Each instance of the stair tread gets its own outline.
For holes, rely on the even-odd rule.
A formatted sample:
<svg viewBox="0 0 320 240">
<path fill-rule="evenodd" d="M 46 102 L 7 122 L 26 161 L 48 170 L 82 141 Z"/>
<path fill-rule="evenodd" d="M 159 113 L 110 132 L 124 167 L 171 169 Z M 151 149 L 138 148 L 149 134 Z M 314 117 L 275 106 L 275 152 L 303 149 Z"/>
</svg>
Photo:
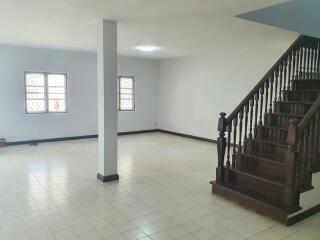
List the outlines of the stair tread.
<svg viewBox="0 0 320 240">
<path fill-rule="evenodd" d="M 229 189 L 232 191 L 238 192 L 240 194 L 244 195 L 253 199 L 256 201 L 260 202 L 269 206 L 277 209 L 277 211 L 288 213 L 290 213 L 290 211 L 286 210 L 283 205 L 278 203 L 275 199 L 267 195 L 246 189 L 242 189 L 238 187 L 234 184 L 228 183 L 219 183 L 221 182 L 217 183 L 220 184 L 224 187 Z"/>
<path fill-rule="evenodd" d="M 319 92 L 320 94 L 320 90 L 284 90 L 284 92 L 300 92 L 298 93 L 305 92 Z"/>
<path fill-rule="evenodd" d="M 320 81 L 320 79 L 294 79 L 289 81 L 298 81 L 296 82 L 303 81 Z"/>
<path fill-rule="evenodd" d="M 286 128 L 270 125 L 272 126 L 264 126 L 264 128 L 268 128 L 278 130 L 284 131 L 288 131 L 288 128 Z"/>
<path fill-rule="evenodd" d="M 255 153 L 243 153 L 244 156 L 246 156 L 259 159 L 263 161 L 269 162 L 274 164 L 277 165 L 281 166 L 285 166 L 284 162 L 274 160 L 269 157 L 271 156 L 264 156 L 258 155 Z"/>
<path fill-rule="evenodd" d="M 288 103 L 301 104 L 310 105 L 314 104 L 314 102 L 302 101 L 278 101 L 276 102 L 283 103 Z"/>
<path fill-rule="evenodd" d="M 252 139 L 257 142 L 261 142 L 263 143 L 275 145 L 285 148 L 289 147 L 288 146 L 287 144 L 280 143 L 268 140 L 263 139 L 259 139 L 255 138 L 256 139 Z"/>
<path fill-rule="evenodd" d="M 281 112 L 280 112 L 275 112 L 271 114 L 276 115 L 278 115 L 291 117 L 295 118 L 293 117 L 302 118 L 304 117 L 304 115 L 298 114 L 285 113 Z"/>
<path fill-rule="evenodd" d="M 262 181 L 275 185 L 282 187 L 285 187 L 285 179 L 280 178 L 275 176 L 263 173 L 261 173 L 257 174 L 250 171 L 246 169 L 243 168 L 239 170 L 237 169 L 233 169 L 231 170 L 239 174 L 245 175 L 249 177 L 254 178 L 258 180 Z"/>
</svg>

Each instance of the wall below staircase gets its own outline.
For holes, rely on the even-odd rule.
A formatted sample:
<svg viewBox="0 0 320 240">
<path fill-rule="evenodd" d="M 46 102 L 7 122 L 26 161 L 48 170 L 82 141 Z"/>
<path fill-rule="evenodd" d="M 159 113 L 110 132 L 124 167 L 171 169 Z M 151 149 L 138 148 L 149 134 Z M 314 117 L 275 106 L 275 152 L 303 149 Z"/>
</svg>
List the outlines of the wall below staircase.
<svg viewBox="0 0 320 240">
<path fill-rule="evenodd" d="M 300 197 L 300 205 L 302 208 L 301 210 L 289 216 L 289 218 L 293 217 L 302 213 L 317 206 L 319 206 L 320 198 L 320 173 L 316 173 L 312 175 L 312 186 L 315 188 L 311 190 L 301 194 Z"/>
</svg>

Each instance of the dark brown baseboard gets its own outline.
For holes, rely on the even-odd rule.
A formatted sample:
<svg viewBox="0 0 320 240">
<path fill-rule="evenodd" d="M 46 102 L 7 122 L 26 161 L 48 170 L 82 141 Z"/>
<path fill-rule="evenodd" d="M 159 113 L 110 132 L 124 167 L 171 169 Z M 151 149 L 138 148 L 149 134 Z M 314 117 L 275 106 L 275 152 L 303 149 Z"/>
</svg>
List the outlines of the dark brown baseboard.
<svg viewBox="0 0 320 240">
<path fill-rule="evenodd" d="M 40 143 L 47 143 L 51 142 L 68 141 L 85 139 L 97 138 L 99 136 L 95 134 L 95 135 L 74 136 L 70 137 L 56 138 L 46 139 L 28 140 L 24 141 L 8 142 L 7 141 L 6 146 L 24 145 L 26 144 L 29 145 L 36 145 Z"/>
<path fill-rule="evenodd" d="M 98 137 L 97 133 L 93 135 L 76 136 L 68 137 L 56 138 L 46 139 L 28 140 L 24 141 L 8 142 L 7 141 L 6 146 L 27 145 L 36 145 L 42 143 L 57 142 L 64 141 L 68 141 L 85 139 L 98 138 Z M 132 131 L 126 132 L 119 132 L 118 134 L 119 136 L 128 135 L 139 134 L 148 133 L 159 132 L 173 135 L 192 139 L 207 142 L 214 143 L 218 142 L 216 140 L 186 134 L 160 129 L 153 129 L 149 130 Z"/>
<path fill-rule="evenodd" d="M 320 204 L 319 204 L 303 212 L 292 217 L 288 219 L 287 224 L 289 226 L 293 225 L 301 221 L 302 221 L 307 218 L 320 212 Z"/>
<path fill-rule="evenodd" d="M 27 145 L 36 145 L 42 143 L 57 142 L 64 141 L 68 141 L 85 139 L 98 138 L 98 135 L 96 134 L 92 135 L 88 135 L 78 136 L 67 137 L 57 138 L 44 139 L 30 140 L 11 142 L 7 142 L 5 146 Z M 159 130 L 155 129 L 150 130 L 133 131 L 129 132 L 119 132 L 118 134 L 119 136 L 126 135 L 136 134 L 147 133 L 156 132 Z"/>
<path fill-rule="evenodd" d="M 144 130 L 136 131 L 120 132 L 118 134 L 119 136 L 126 135 L 141 134 L 145 133 L 149 133 L 158 132 L 158 129 L 153 129 L 149 130 Z"/>
<path fill-rule="evenodd" d="M 98 173 L 97 175 L 97 179 L 98 179 L 102 182 L 106 182 L 115 181 L 119 180 L 119 175 L 117 174 L 106 176 L 101 175 L 103 174 Z"/>
<path fill-rule="evenodd" d="M 211 139 L 195 136 L 181 133 L 170 131 L 159 129 L 158 128 L 158 132 L 162 132 L 163 133 L 175 135 L 177 136 L 184 137 L 196 140 L 208 142 L 213 143 L 217 143 L 217 141 L 213 139 Z"/>
</svg>

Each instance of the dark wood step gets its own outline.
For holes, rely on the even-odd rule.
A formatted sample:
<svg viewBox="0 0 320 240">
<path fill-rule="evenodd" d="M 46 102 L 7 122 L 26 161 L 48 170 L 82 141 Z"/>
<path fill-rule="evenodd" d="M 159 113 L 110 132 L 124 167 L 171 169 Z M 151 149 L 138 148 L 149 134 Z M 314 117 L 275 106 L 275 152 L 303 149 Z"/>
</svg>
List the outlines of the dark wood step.
<svg viewBox="0 0 320 240">
<path fill-rule="evenodd" d="M 213 181 L 215 182 L 211 182 L 212 186 L 212 192 L 216 194 L 226 198 L 226 199 L 231 200 L 247 208 L 269 217 L 282 223 L 288 225 L 288 216 L 290 212 L 277 205 L 273 201 L 273 199 L 269 199 L 267 196 L 260 194 L 238 189 L 232 184 L 228 183 L 224 183 Z"/>
<path fill-rule="evenodd" d="M 276 112 L 274 113 L 269 113 L 267 116 L 267 126 L 275 126 L 283 128 L 288 128 L 290 119 L 297 119 L 301 120 L 304 116 L 304 115 L 295 114 L 283 113 Z"/>
<path fill-rule="evenodd" d="M 284 100 L 287 101 L 301 101 L 314 102 L 320 95 L 320 90 L 286 90 L 288 91 L 283 91 Z"/>
<path fill-rule="evenodd" d="M 292 80 L 291 82 L 293 91 L 294 90 L 320 90 L 320 81 L 318 80 L 311 79 L 307 80 Z"/>
<path fill-rule="evenodd" d="M 285 170 L 285 164 L 283 160 L 277 161 L 274 160 L 265 156 L 261 156 L 250 153 L 244 153 L 243 155 L 242 153 L 241 166 L 246 169 L 247 169 L 251 172 L 253 172 L 257 175 L 262 175 L 260 176 L 268 175 L 273 176 L 277 178 L 281 178 L 284 182 Z"/>
<path fill-rule="evenodd" d="M 249 191 L 253 193 L 260 194 L 264 195 L 270 199 L 272 199 L 272 202 L 280 207 L 283 207 L 283 202 L 285 191 L 285 187 L 282 180 L 278 179 L 273 176 L 266 175 L 256 175 L 243 169 L 239 170 L 239 169 L 230 168 L 228 170 L 229 182 L 233 183 L 236 188 L 242 191 Z"/>
<path fill-rule="evenodd" d="M 277 177 L 270 174 L 264 173 L 258 173 L 249 169 L 243 168 L 239 169 L 230 169 L 230 171 L 232 171 L 243 176 L 253 179 L 256 181 L 267 183 L 269 185 L 271 185 L 276 186 L 281 188 L 285 188 L 285 181 L 284 176 L 280 177 Z M 257 190 L 257 191 L 258 192 L 260 189 Z"/>
<path fill-rule="evenodd" d="M 286 156 L 286 153 L 288 149 L 288 145 L 271 141 L 270 141 L 263 139 L 258 139 L 256 138 L 251 140 L 252 144 L 251 149 L 248 149 L 252 152 L 250 153 L 259 153 L 259 156 L 265 156 L 272 159 L 283 159 L 283 162 Z"/>
<path fill-rule="evenodd" d="M 279 101 L 275 102 L 275 112 L 280 113 L 286 113 L 296 115 L 305 115 L 313 104 L 313 102 L 294 101 Z"/>
<path fill-rule="evenodd" d="M 285 128 L 274 126 L 261 126 L 257 128 L 257 138 L 263 140 L 265 140 L 275 142 L 282 144 L 286 144 L 287 143 L 288 129 L 289 128 Z"/>
</svg>

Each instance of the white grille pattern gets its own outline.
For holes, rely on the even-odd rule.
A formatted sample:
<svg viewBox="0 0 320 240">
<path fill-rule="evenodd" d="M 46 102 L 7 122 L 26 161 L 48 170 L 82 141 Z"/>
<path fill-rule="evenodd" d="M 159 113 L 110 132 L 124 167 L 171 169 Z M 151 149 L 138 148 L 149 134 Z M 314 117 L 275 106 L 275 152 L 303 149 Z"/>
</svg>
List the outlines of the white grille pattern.
<svg viewBox="0 0 320 240">
<path fill-rule="evenodd" d="M 26 93 L 26 112 L 29 113 L 38 113 L 45 112 L 46 107 L 45 104 L 45 78 L 44 74 L 40 73 L 28 73 L 25 75 Z"/>
<path fill-rule="evenodd" d="M 134 83 L 134 78 L 130 77 L 119 77 L 119 110 L 122 111 L 133 111 L 135 108 L 135 102 Z"/>
<path fill-rule="evenodd" d="M 67 112 L 66 95 L 66 74 L 36 73 L 25 73 L 26 97 L 26 113 L 35 113 L 58 112 Z"/>
</svg>

